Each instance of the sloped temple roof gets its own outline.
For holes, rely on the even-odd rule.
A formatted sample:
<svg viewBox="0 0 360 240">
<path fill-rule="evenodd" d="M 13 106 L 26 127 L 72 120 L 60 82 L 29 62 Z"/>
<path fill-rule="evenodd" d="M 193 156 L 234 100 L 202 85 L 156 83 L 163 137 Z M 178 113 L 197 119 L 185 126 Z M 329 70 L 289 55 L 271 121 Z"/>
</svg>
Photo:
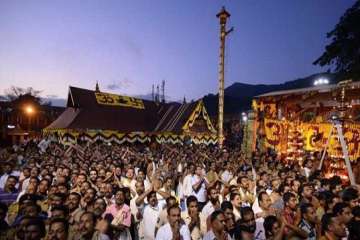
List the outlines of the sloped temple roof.
<svg viewBox="0 0 360 240">
<path fill-rule="evenodd" d="M 166 132 L 179 133 L 189 129 L 198 117 L 202 117 L 207 123 L 208 130 L 212 133 L 216 132 L 210 121 L 205 108 L 201 100 L 196 102 L 180 104 L 181 103 L 161 103 L 129 97 L 89 90 L 70 86 L 67 103 L 67 108 L 62 115 L 46 128 L 45 131 L 65 129 L 84 130 L 112 130 L 125 133 L 136 132 Z"/>
</svg>

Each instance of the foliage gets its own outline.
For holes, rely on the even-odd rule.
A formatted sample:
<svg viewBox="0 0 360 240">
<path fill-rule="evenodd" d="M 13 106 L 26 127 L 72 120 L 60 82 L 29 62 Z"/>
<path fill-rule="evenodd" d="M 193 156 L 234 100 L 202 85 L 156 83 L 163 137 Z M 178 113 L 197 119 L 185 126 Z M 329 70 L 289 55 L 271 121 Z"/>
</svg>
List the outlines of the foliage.
<svg viewBox="0 0 360 240">
<path fill-rule="evenodd" d="M 353 6 L 347 10 L 333 30 L 327 33 L 327 38 L 331 39 L 331 43 L 325 47 L 325 52 L 312 64 L 323 66 L 329 66 L 330 70 L 338 74 L 340 78 L 347 79 L 360 80 L 360 7 L 360 1 L 357 0 Z"/>
</svg>

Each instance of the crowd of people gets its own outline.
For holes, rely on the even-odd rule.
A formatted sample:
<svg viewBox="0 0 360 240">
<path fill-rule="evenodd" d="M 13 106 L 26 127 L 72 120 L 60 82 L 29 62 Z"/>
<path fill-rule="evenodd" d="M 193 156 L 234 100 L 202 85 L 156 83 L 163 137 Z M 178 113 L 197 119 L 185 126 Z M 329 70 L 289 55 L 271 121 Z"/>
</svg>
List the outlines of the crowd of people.
<svg viewBox="0 0 360 240">
<path fill-rule="evenodd" d="M 35 139 L 23 144 L 0 150 L 1 171 L 0 184 L 0 239 L 63 240 L 100 240 L 117 239 L 196 240 L 267 239 L 271 240 L 288 239 L 360 239 L 360 189 L 358 185 L 352 186 L 344 182 L 337 176 L 327 178 L 318 170 L 319 158 L 305 160 L 301 165 L 297 162 L 285 163 L 278 157 L 270 152 L 263 153 L 255 152 L 251 158 L 246 158 L 238 148 L 220 149 L 215 146 L 193 145 L 135 144 L 81 143 L 66 145 L 44 139 L 40 142 Z M 359 163 L 353 167 L 359 169 Z M 356 175 L 358 181 L 360 176 Z"/>
</svg>

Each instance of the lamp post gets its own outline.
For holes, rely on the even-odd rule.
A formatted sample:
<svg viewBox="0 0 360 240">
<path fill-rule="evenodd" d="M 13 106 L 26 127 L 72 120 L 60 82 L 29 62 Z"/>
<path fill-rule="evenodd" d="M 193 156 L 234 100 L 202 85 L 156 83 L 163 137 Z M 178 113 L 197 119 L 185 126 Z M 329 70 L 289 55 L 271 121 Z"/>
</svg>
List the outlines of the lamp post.
<svg viewBox="0 0 360 240">
<path fill-rule="evenodd" d="M 25 112 L 28 116 L 28 131 L 30 131 L 31 125 L 31 116 L 32 116 L 34 112 L 34 108 L 30 105 L 29 105 L 25 107 Z"/>
<path fill-rule="evenodd" d="M 218 113 L 218 139 L 219 147 L 222 148 L 224 140 L 223 127 L 223 118 L 224 112 L 223 114 L 224 106 L 224 71 L 225 49 L 225 41 L 226 37 L 229 33 L 233 31 L 233 28 L 227 31 L 226 28 L 226 24 L 227 20 L 230 16 L 230 14 L 225 10 L 224 6 L 221 11 L 216 15 L 218 17 L 220 21 L 220 53 L 219 74 L 219 92 Z"/>
</svg>

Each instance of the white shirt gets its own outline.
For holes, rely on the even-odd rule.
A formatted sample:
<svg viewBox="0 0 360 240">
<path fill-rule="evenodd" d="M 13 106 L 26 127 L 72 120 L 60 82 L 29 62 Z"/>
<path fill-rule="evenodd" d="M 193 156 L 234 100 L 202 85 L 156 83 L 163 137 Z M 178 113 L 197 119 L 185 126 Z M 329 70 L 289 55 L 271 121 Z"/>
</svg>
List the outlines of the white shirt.
<svg viewBox="0 0 360 240">
<path fill-rule="evenodd" d="M 142 223 L 143 221 L 144 231 L 144 237 L 146 240 L 150 240 L 155 239 L 155 229 L 160 210 L 158 207 L 155 208 L 149 205 L 147 205 L 144 209 L 143 218 Z"/>
<path fill-rule="evenodd" d="M 208 218 L 215 210 L 214 206 L 213 205 L 209 200 L 206 205 L 203 208 L 201 212 L 201 214 L 203 214 L 205 218 Z"/>
<path fill-rule="evenodd" d="M 264 225 L 263 227 L 264 219 L 263 217 L 259 217 L 261 218 L 256 218 L 255 223 L 256 221 L 256 228 L 254 236 L 255 236 L 255 239 L 264 240 L 266 239 Z M 254 204 L 252 208 L 254 212 L 255 218 L 257 213 L 262 213 L 263 211 L 260 207 L 260 206 Z"/>
<path fill-rule="evenodd" d="M 169 240 L 173 239 L 173 235 L 170 224 L 168 223 L 159 228 L 159 229 L 156 236 L 156 240 Z M 182 239 L 185 240 L 191 240 L 190 232 L 189 229 L 186 224 L 182 224 L 180 228 L 180 234 Z"/>
<path fill-rule="evenodd" d="M 194 192 L 193 185 L 194 185 L 200 181 L 200 177 L 196 175 L 194 175 L 193 177 L 192 175 L 191 182 L 192 191 L 191 195 L 195 196 L 199 202 L 203 203 L 206 202 L 206 186 L 204 182 L 202 183 L 201 184 L 200 189 L 196 192 L 195 190 Z"/>
<path fill-rule="evenodd" d="M 192 176 L 193 175 L 190 174 L 186 175 L 183 181 L 183 193 L 184 197 L 187 197 L 191 195 L 193 190 L 192 188 L 192 184 L 190 183 L 192 183 L 191 179 L 192 181 Z"/>
<path fill-rule="evenodd" d="M 203 240 L 215 240 L 216 238 L 216 237 L 213 231 L 211 230 L 207 232 L 204 236 Z M 227 239 L 231 240 L 232 239 L 230 235 L 228 233 L 227 235 Z"/>
<path fill-rule="evenodd" d="M 233 177 L 232 173 L 227 170 L 226 170 L 222 173 L 221 178 L 224 182 L 229 182 L 232 178 Z"/>
</svg>

